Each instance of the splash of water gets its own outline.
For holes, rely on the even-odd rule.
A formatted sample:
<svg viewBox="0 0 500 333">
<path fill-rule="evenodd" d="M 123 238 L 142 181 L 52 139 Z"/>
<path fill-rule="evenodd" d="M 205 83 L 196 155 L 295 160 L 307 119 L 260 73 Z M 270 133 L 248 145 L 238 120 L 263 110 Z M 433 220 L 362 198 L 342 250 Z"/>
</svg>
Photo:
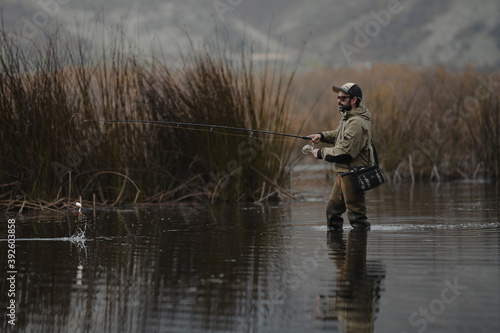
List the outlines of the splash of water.
<svg viewBox="0 0 500 333">
<path fill-rule="evenodd" d="M 80 248 L 86 248 L 85 243 L 85 242 L 87 239 L 85 237 L 85 230 L 79 229 L 76 233 L 76 234 L 72 236 L 68 239 L 71 243 L 75 244 Z"/>
</svg>

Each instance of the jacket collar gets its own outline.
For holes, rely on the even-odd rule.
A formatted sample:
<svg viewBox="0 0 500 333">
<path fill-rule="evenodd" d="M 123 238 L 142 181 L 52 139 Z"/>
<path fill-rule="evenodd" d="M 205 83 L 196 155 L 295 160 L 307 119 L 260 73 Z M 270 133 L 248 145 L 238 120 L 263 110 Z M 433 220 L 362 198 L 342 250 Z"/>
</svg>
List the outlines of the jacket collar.
<svg viewBox="0 0 500 333">
<path fill-rule="evenodd" d="M 361 105 L 359 107 L 350 111 L 340 112 L 339 112 L 342 117 L 343 120 L 346 120 L 353 116 L 358 116 L 365 119 L 369 120 L 371 119 L 371 115 L 369 111 L 365 106 Z"/>
</svg>

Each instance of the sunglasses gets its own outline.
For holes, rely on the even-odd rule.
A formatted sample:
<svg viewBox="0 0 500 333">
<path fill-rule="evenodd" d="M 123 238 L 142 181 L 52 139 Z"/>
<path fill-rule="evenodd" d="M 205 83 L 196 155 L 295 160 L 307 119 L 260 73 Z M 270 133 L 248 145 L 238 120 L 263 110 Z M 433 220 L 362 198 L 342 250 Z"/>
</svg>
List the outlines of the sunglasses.
<svg viewBox="0 0 500 333">
<path fill-rule="evenodd" d="M 338 100 L 343 101 L 341 102 L 345 101 L 345 99 L 349 98 L 349 99 L 353 97 L 349 96 L 338 96 Z"/>
</svg>

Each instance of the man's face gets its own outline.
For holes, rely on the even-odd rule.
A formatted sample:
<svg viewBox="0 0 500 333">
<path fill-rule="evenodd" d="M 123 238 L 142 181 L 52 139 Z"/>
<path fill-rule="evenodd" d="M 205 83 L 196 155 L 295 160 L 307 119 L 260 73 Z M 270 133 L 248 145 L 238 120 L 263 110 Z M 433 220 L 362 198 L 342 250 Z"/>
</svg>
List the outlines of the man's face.
<svg viewBox="0 0 500 333">
<path fill-rule="evenodd" d="M 338 99 L 338 108 L 340 112 L 342 112 L 351 111 L 352 109 L 351 101 L 352 97 L 347 94 L 343 93 L 344 92 L 339 92 Z"/>
</svg>

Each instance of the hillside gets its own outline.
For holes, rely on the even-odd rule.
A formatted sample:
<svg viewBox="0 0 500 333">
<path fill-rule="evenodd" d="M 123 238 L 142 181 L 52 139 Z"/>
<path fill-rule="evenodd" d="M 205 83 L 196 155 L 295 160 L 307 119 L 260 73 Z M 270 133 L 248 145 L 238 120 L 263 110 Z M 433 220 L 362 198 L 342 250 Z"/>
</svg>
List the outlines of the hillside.
<svg viewBox="0 0 500 333">
<path fill-rule="evenodd" d="M 287 59 L 294 59 L 307 40 L 306 47 L 302 60 L 306 65 L 318 67 L 338 67 L 357 66 L 382 62 L 401 62 L 416 66 L 442 64 L 461 67 L 470 62 L 480 67 L 496 67 L 500 64 L 500 3 L 496 0 L 481 0 L 473 2 L 464 0 L 445 0 L 437 2 L 429 0 L 373 1 L 353 0 L 349 2 L 318 0 L 312 2 L 267 0 L 213 0 L 209 1 L 191 0 L 163 2 L 159 0 L 145 0 L 138 3 L 131 0 L 111 1 L 87 0 L 83 4 L 67 0 L 40 2 L 7 0 L 0 5 L 6 32 L 17 31 L 30 38 L 39 38 L 38 28 L 50 29 L 58 25 L 60 30 L 84 37 L 89 44 L 106 35 L 99 28 L 123 24 L 138 51 L 146 53 L 170 54 L 187 43 L 186 34 L 195 42 L 213 40 L 216 33 L 223 38 L 229 38 L 234 46 L 241 42 L 252 43 L 255 53 L 286 53 Z"/>
<path fill-rule="evenodd" d="M 482 66 L 500 66 L 500 2 L 488 0 L 474 2 L 463 0 L 423 1 L 370 1 L 368 6 L 366 1 L 357 0 L 346 3 L 337 1 L 319 1 L 310 2 L 292 1 L 280 7 L 268 5 L 278 9 L 273 20 L 273 37 L 286 36 L 287 44 L 297 49 L 310 32 L 306 55 L 308 59 L 329 66 L 347 66 L 346 54 L 351 53 L 351 63 L 362 62 L 402 62 L 414 65 L 424 65 L 443 64 L 459 66 L 472 63 Z M 283 3 L 283 1 L 268 1 L 258 0 L 249 5 L 248 21 L 254 25 L 266 27 L 272 18 L 269 12 L 260 13 L 259 8 L 264 8 L 266 3 Z M 237 18 L 242 20 L 245 13 Z M 391 7 L 391 3 L 400 4 Z M 346 50 L 342 52 L 342 44 Z"/>
</svg>

